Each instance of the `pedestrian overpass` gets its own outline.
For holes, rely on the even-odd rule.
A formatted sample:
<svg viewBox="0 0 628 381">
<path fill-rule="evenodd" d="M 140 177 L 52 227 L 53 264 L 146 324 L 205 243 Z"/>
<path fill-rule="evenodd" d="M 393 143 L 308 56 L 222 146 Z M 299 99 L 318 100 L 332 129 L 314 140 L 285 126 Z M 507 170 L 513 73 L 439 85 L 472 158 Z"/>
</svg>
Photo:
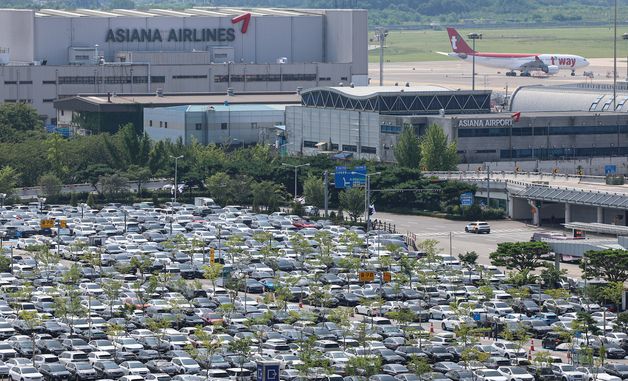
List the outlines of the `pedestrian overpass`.
<svg viewBox="0 0 628 381">
<path fill-rule="evenodd" d="M 451 172 L 424 172 L 425 176 L 471 183 L 477 186 L 476 196 L 487 200 L 496 199 L 503 200 L 509 217 L 516 220 L 528 220 L 538 226 L 545 222 L 558 223 L 591 222 L 626 226 L 628 217 L 628 185 L 607 185 L 605 177 L 599 176 L 585 176 L 539 173 L 468 171 L 453 171 Z"/>
</svg>

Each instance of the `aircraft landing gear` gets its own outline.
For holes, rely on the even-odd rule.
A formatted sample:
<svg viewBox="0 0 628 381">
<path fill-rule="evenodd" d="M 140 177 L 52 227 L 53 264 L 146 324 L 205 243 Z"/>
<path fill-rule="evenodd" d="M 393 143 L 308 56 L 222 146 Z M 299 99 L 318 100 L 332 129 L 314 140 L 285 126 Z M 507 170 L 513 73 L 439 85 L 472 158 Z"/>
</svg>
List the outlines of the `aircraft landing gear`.
<svg viewBox="0 0 628 381">
<path fill-rule="evenodd" d="M 520 76 L 523 77 L 529 77 L 532 75 L 528 72 L 521 72 Z"/>
<path fill-rule="evenodd" d="M 506 72 L 506 76 L 516 76 L 516 73 L 513 71 L 509 71 L 511 72 Z"/>
<path fill-rule="evenodd" d="M 576 75 L 575 70 L 572 70 L 571 72 L 571 76 L 575 76 Z"/>
</svg>

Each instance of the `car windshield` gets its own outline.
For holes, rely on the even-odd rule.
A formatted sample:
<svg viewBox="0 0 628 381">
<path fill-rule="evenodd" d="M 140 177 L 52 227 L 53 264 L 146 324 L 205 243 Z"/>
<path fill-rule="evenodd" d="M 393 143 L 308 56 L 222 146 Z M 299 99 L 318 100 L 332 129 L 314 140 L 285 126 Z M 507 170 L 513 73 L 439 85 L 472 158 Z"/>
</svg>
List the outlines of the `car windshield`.
<svg viewBox="0 0 628 381">
<path fill-rule="evenodd" d="M 521 368 L 511 368 L 511 373 L 514 374 L 527 374 L 527 372 Z"/>
<path fill-rule="evenodd" d="M 26 374 L 37 373 L 37 370 L 35 368 L 31 367 L 25 367 L 21 368 L 21 374 Z"/>
<path fill-rule="evenodd" d="M 83 363 L 79 362 L 74 365 L 76 365 L 76 369 L 81 370 L 85 370 L 92 369 L 90 365 L 87 363 Z"/>
<path fill-rule="evenodd" d="M 563 365 L 561 368 L 561 370 L 566 372 L 573 371 L 576 369 L 573 366 L 569 365 Z"/>
<path fill-rule="evenodd" d="M 494 370 L 483 370 L 482 373 L 485 377 L 497 377 L 502 375 L 498 372 Z"/>
</svg>

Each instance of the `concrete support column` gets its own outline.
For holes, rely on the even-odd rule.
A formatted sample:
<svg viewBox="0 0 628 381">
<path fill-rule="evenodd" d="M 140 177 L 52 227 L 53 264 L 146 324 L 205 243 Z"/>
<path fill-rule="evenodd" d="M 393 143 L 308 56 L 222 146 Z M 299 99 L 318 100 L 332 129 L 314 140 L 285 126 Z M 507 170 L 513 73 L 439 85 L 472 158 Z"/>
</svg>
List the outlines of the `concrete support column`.
<svg viewBox="0 0 628 381">
<path fill-rule="evenodd" d="M 508 211 L 507 209 L 508 216 L 512 219 L 514 215 L 514 199 L 513 197 L 509 195 L 508 200 Z"/>
<path fill-rule="evenodd" d="M 570 223 L 571 221 L 571 204 L 567 203 L 565 203 L 565 223 Z"/>
<path fill-rule="evenodd" d="M 603 207 L 597 207 L 597 223 L 603 223 L 604 221 L 604 214 Z"/>
</svg>

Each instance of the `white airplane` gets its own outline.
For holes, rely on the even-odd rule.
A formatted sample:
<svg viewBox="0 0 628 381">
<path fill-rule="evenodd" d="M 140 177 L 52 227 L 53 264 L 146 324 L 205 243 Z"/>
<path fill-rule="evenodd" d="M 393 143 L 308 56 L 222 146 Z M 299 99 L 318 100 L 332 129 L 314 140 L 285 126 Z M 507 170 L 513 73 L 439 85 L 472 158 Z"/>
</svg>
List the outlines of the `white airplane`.
<svg viewBox="0 0 628 381">
<path fill-rule="evenodd" d="M 586 58 L 580 56 L 567 54 L 540 54 L 518 53 L 487 53 L 477 52 L 470 48 L 469 46 L 454 28 L 447 28 L 449 38 L 453 52 L 452 53 L 438 52 L 437 53 L 461 59 L 465 61 L 471 62 L 474 56 L 476 64 L 491 67 L 508 69 L 507 76 L 516 76 L 516 71 L 520 71 L 520 76 L 530 76 L 532 71 L 540 71 L 550 75 L 556 74 L 561 70 L 571 70 L 571 75 L 575 76 L 575 70 L 590 65 Z"/>
</svg>

